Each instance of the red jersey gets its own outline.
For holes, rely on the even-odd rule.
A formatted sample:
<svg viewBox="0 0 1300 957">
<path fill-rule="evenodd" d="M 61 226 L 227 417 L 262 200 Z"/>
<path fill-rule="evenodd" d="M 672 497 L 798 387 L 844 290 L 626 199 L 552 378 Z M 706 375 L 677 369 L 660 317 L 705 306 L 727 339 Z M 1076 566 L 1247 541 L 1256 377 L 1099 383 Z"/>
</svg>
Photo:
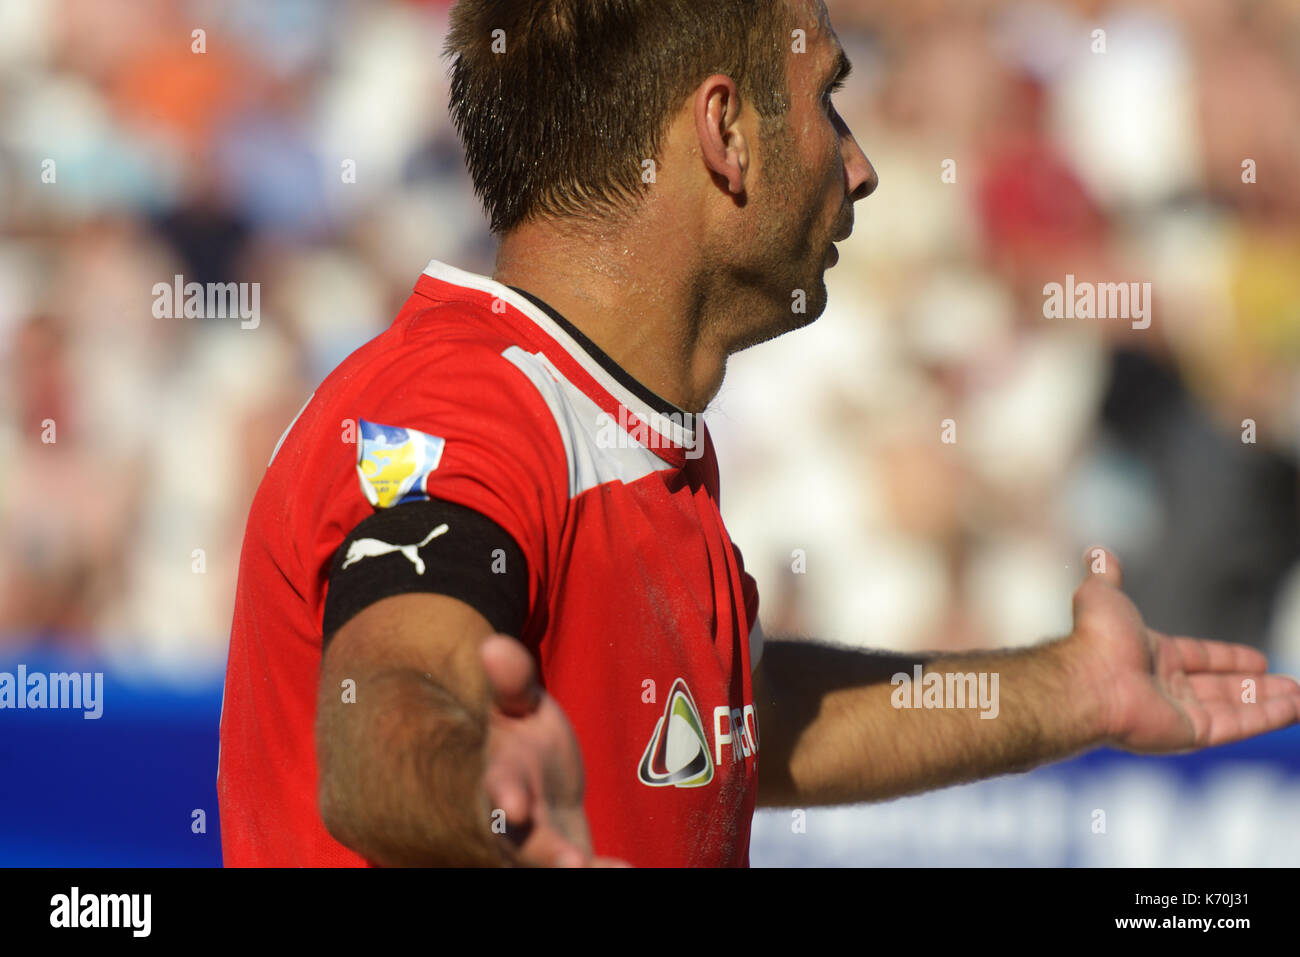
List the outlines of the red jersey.
<svg viewBox="0 0 1300 957">
<path fill-rule="evenodd" d="M 332 581 L 354 569 L 413 569 L 423 576 L 436 549 L 453 546 L 446 523 L 406 542 L 348 535 L 369 518 L 411 500 L 445 502 L 472 511 L 506 532 L 527 564 L 517 636 L 536 658 L 541 683 L 568 715 L 580 746 L 587 783 L 585 806 L 595 852 L 642 866 L 746 866 L 757 785 L 758 730 L 750 674 L 762 650 L 757 591 L 718 513 L 718 466 L 703 418 L 682 413 L 637 383 L 555 311 L 531 294 L 435 261 L 428 266 L 392 327 L 351 355 L 323 382 L 281 439 L 251 507 L 242 551 L 222 713 L 218 785 L 224 860 L 229 865 L 365 865 L 364 859 L 329 836 L 319 815 L 313 731 L 327 597 Z M 493 600 L 474 604 L 492 621 Z"/>
</svg>

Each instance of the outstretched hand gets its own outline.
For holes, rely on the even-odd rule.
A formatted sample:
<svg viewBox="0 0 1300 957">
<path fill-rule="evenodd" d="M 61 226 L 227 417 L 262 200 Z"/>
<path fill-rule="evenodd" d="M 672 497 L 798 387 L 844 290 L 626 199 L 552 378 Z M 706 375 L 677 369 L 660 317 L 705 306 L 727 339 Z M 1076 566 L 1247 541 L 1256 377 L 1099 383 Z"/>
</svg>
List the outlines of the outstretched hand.
<svg viewBox="0 0 1300 957">
<path fill-rule="evenodd" d="M 1232 643 L 1166 635 L 1147 627 L 1133 603 L 1121 590 L 1121 567 L 1114 555 L 1103 548 L 1090 548 L 1085 554 L 1086 579 L 1073 596 L 1074 629 L 1069 639 L 1091 691 L 1104 706 L 1103 743 L 1141 754 L 1182 752 L 1236 741 L 1300 722 L 1300 683 L 1290 677 L 1269 674 L 1266 656 L 1251 647 Z"/>
<path fill-rule="evenodd" d="M 582 802 L 584 779 L 579 746 L 571 726 L 559 704 L 537 684 L 532 658 L 518 641 L 500 634 L 485 638 L 480 653 L 492 698 L 489 714 L 484 790 L 494 809 L 502 810 L 518 848 L 510 856 L 520 864 L 539 866 L 626 866 L 623 861 L 594 857 Z"/>
</svg>

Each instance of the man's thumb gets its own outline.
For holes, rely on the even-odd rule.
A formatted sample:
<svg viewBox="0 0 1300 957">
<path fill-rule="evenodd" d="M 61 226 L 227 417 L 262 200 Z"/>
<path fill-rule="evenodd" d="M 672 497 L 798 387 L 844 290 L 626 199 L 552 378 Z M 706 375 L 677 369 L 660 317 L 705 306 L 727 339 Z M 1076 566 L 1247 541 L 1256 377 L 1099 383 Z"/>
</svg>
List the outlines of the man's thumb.
<svg viewBox="0 0 1300 957">
<path fill-rule="evenodd" d="M 535 711 L 541 699 L 541 690 L 536 681 L 533 660 L 522 644 L 506 635 L 495 634 L 487 637 L 480 646 L 480 655 L 487 679 L 490 695 L 496 707 L 509 716 L 520 717 Z"/>
<path fill-rule="evenodd" d="M 1095 577 L 1117 588 L 1122 587 L 1122 569 L 1118 558 L 1109 550 L 1101 546 L 1093 546 L 1084 551 L 1085 582 Z"/>
</svg>

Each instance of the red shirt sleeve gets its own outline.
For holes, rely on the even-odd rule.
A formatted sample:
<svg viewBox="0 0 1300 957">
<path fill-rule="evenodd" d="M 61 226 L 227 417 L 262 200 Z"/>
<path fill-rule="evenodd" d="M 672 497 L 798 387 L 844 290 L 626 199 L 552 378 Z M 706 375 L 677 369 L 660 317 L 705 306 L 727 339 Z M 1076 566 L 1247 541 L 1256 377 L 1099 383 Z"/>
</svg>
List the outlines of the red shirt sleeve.
<svg viewBox="0 0 1300 957">
<path fill-rule="evenodd" d="M 505 530 L 521 549 L 528 566 L 530 617 L 521 639 L 534 646 L 545 629 L 544 608 L 567 508 L 569 467 L 565 447 L 549 407 L 527 375 L 503 354 L 504 344 L 442 336 L 376 359 L 360 374 L 365 378 L 336 409 L 344 436 L 354 422 L 356 446 L 341 443 L 336 455 L 347 459 L 346 468 L 339 471 L 324 507 L 329 514 L 316 523 L 318 568 L 325 570 L 344 536 L 375 510 L 426 497 L 451 502 L 482 514 Z M 490 557 L 485 556 L 484 574 L 493 574 Z"/>
</svg>

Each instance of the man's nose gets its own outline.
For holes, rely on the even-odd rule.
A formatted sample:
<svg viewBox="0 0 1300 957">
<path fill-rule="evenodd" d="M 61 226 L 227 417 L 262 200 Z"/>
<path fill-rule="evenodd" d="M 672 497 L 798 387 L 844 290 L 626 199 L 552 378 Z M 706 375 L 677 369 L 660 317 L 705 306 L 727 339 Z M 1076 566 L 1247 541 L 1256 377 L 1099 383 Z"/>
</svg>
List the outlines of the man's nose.
<svg viewBox="0 0 1300 957">
<path fill-rule="evenodd" d="M 847 178 L 848 191 L 852 202 L 856 202 L 869 196 L 875 191 L 879 183 L 877 172 L 846 125 L 844 123 L 841 136 L 843 160 Z"/>
</svg>

